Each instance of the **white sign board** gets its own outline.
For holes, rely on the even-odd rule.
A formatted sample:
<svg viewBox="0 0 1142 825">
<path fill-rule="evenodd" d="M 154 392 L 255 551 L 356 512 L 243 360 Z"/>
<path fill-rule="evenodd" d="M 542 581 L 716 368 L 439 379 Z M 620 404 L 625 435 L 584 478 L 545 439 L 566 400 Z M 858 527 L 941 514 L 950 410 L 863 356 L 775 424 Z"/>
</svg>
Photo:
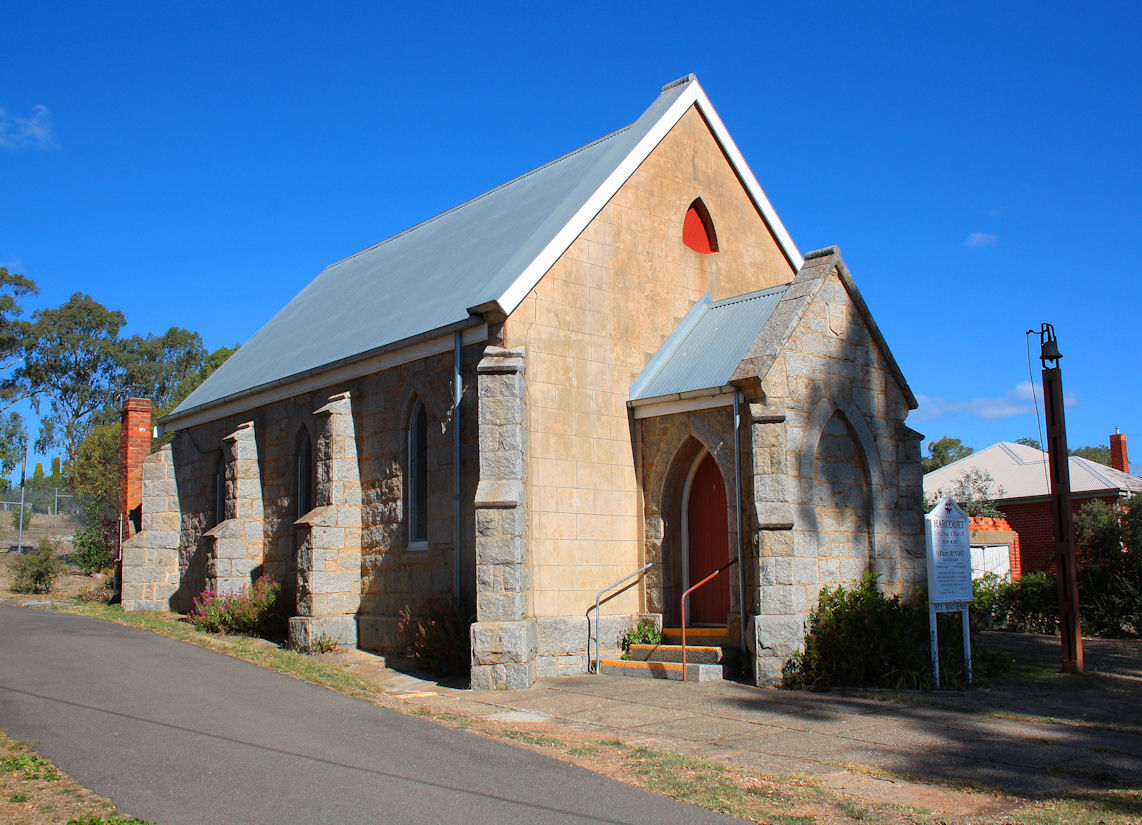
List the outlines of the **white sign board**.
<svg viewBox="0 0 1142 825">
<path fill-rule="evenodd" d="M 942 609 L 954 609 L 971 603 L 973 596 L 969 518 L 952 498 L 945 495 L 925 518 L 925 530 L 927 553 L 928 597 L 930 604 L 940 605 Z M 960 603 L 952 607 L 948 603 Z"/>
</svg>

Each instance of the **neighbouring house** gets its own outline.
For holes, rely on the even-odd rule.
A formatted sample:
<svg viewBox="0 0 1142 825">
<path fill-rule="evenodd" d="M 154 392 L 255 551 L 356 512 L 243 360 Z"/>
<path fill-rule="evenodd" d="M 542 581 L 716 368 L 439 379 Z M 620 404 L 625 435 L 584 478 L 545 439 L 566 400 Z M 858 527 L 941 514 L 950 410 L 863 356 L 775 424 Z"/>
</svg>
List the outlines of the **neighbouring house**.
<svg viewBox="0 0 1142 825">
<path fill-rule="evenodd" d="M 1005 517 L 984 517 L 974 516 L 969 518 L 972 574 L 973 580 L 992 574 L 1008 580 L 1018 579 L 1022 572 L 1022 558 L 1019 537 Z"/>
<path fill-rule="evenodd" d="M 650 614 L 671 626 L 680 622 L 681 592 L 723 566 L 731 566 L 690 597 L 689 623 L 720 628 L 746 652 L 757 683 L 772 681 L 802 643 L 805 621 L 822 587 L 855 581 L 871 569 L 886 589 L 901 592 L 925 580 L 919 435 L 904 424 L 916 401 L 835 246 L 802 257 L 694 75 L 670 84 L 636 122 L 328 267 L 157 426 L 174 440 L 142 462 L 142 531 L 124 545 L 123 599 L 126 609 L 185 608 L 200 590 L 236 590 L 264 572 L 286 583 L 294 609 L 290 637 L 301 644 L 319 634 L 373 651 L 394 647 L 399 610 L 437 593 L 453 593 L 472 608 L 472 686 L 523 689 L 540 676 L 585 672 L 591 637 L 611 648 L 633 614 Z M 597 623 L 591 615 L 599 591 L 651 564 L 605 600 Z"/>
<path fill-rule="evenodd" d="M 996 573 L 1002 556 L 999 546 L 1008 547 L 1010 575 L 1055 569 L 1053 523 L 1051 516 L 1050 487 L 1046 452 L 1037 448 L 1012 442 L 1000 442 L 924 475 L 923 480 L 925 496 L 932 498 L 941 490 L 947 491 L 967 472 L 976 469 L 989 473 L 994 482 L 993 499 L 1004 516 L 1002 521 L 973 520 L 972 545 L 976 548 L 991 548 L 989 552 L 973 553 L 973 565 L 986 556 L 979 564 Z M 1130 475 L 1125 434 L 1116 433 L 1110 437 L 1112 467 L 1071 455 L 1069 465 L 1073 511 L 1076 515 L 1086 503 L 1096 499 L 1112 504 L 1136 492 L 1142 492 L 1142 478 Z"/>
</svg>

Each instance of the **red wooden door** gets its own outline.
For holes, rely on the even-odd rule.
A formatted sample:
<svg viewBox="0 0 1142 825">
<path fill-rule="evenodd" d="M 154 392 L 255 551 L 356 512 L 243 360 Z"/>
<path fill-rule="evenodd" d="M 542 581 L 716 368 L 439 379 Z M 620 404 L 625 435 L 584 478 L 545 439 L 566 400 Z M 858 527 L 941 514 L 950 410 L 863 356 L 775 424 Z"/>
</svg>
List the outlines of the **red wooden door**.
<svg viewBox="0 0 1142 825">
<path fill-rule="evenodd" d="M 726 488 L 722 476 L 714 459 L 708 452 L 700 463 L 692 479 L 687 502 L 689 586 L 692 586 L 728 562 L 728 518 Z M 687 624 L 726 625 L 729 611 L 729 571 L 724 571 L 716 577 L 692 593 L 687 606 Z"/>
</svg>

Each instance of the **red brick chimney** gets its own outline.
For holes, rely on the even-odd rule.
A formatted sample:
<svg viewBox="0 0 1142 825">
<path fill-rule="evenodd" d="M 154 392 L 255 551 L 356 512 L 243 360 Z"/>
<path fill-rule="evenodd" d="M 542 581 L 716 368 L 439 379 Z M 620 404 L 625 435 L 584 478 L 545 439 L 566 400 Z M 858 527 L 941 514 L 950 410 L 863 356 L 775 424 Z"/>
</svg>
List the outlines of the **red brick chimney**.
<svg viewBox="0 0 1142 825">
<path fill-rule="evenodd" d="M 119 508 L 124 530 L 124 539 L 141 530 L 142 476 L 143 460 L 150 454 L 152 402 L 148 399 L 130 398 L 125 403 L 121 416 L 120 461 L 120 491 Z"/>
<path fill-rule="evenodd" d="M 1125 473 L 1129 473 L 1129 465 L 1127 453 L 1126 436 L 1118 431 L 1119 427 L 1115 427 L 1115 433 L 1110 436 L 1111 467 Z"/>
</svg>

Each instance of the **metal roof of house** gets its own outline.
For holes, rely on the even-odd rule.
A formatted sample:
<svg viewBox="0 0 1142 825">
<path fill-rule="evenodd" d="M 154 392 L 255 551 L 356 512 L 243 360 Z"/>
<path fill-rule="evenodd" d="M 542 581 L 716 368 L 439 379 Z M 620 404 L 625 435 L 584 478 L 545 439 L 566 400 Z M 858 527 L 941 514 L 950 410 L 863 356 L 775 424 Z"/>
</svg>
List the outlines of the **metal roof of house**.
<svg viewBox="0 0 1142 825">
<path fill-rule="evenodd" d="M 924 475 L 923 483 L 925 495 L 931 496 L 941 489 L 947 491 L 966 472 L 974 468 L 990 473 L 995 483 L 995 489 L 1002 488 L 1003 492 L 995 498 L 999 501 L 1045 497 L 1050 493 L 1046 451 L 1018 443 L 1000 442 Z M 1069 467 L 1072 493 L 1089 495 L 1104 492 L 1111 494 L 1118 492 L 1142 492 L 1142 479 L 1081 457 L 1070 456 Z"/>
<path fill-rule="evenodd" d="M 437 336 L 480 321 L 479 312 L 493 308 L 508 315 L 691 106 L 699 108 L 795 271 L 803 260 L 693 74 L 665 87 L 657 100 L 632 124 L 328 267 L 160 423 L 163 429 L 175 429 L 267 402 L 267 394 L 300 385 L 301 380 L 409 346 L 433 333 Z"/>
<path fill-rule="evenodd" d="M 629 397 L 631 402 L 668 397 L 683 397 L 688 393 L 727 386 L 736 369 L 790 285 L 785 284 L 713 302 L 707 293 L 694 306 L 632 384 Z"/>
</svg>

